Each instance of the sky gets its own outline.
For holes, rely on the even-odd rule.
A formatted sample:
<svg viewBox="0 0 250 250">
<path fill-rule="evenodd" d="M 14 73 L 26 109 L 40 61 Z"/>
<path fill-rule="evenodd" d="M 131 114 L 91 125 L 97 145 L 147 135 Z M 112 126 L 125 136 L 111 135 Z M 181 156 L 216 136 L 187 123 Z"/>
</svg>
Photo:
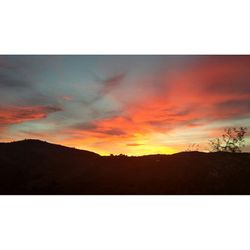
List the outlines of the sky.
<svg viewBox="0 0 250 250">
<path fill-rule="evenodd" d="M 50 142 L 92 151 L 102 155 L 117 154 L 137 155 L 154 154 L 169 154 L 186 150 L 193 147 L 202 151 L 209 150 L 208 140 L 222 135 L 224 128 L 241 126 L 250 127 L 250 56 L 226 56 L 154 55 L 99 55 L 57 55 L 29 56 L 21 55 L 13 56 L 1 55 L 0 60 L 0 142 L 6 142 L 27 139 L 40 139 Z M 250 151 L 249 140 L 249 132 L 247 135 L 245 151 Z"/>
</svg>

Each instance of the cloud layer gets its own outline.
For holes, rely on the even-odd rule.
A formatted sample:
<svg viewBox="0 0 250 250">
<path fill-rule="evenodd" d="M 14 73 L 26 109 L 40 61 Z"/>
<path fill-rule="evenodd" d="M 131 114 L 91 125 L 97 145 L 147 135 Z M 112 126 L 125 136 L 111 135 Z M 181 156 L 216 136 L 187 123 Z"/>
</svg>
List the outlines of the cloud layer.
<svg viewBox="0 0 250 250">
<path fill-rule="evenodd" d="M 226 126 L 250 126 L 250 56 L 192 56 L 130 57 L 123 61 L 123 57 L 101 57 L 90 67 L 89 59 L 83 56 L 74 58 L 68 57 L 54 57 L 39 66 L 32 71 L 31 66 L 26 70 L 19 72 L 16 66 L 10 67 L 14 62 L 5 58 L 8 64 L 8 75 L 4 65 L 0 71 L 0 88 L 13 97 L 13 104 L 0 103 L 0 127 L 10 129 L 12 125 L 19 124 L 15 127 L 17 132 L 23 131 L 23 127 L 31 125 L 30 136 L 41 133 L 47 139 L 64 144 L 93 150 L 103 154 L 114 153 L 140 154 L 173 152 L 185 149 L 188 143 L 198 143 L 205 146 L 208 137 L 215 134 Z M 39 124 L 46 125 L 46 132 L 39 130 Z M 14 133 L 9 134 L 5 133 L 5 138 L 16 137 Z M 29 96 L 31 92 L 40 99 L 33 99 Z M 88 72 L 95 72 L 103 77 L 97 77 Z M 48 67 L 47 74 L 39 70 Z M 28 76 L 23 72 L 36 72 Z M 74 70 L 83 66 L 84 73 L 80 70 Z M 18 80 L 16 76 L 26 75 Z M 54 137 L 52 131 L 58 131 Z M 117 64 L 119 69 L 114 73 Z M 21 98 L 20 104 L 16 103 Z"/>
</svg>

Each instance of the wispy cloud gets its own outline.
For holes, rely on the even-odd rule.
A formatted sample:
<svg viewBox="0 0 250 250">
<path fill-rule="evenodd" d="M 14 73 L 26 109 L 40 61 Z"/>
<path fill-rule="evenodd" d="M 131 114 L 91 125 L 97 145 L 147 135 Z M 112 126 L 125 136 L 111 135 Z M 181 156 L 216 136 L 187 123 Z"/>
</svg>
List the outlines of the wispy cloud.
<svg viewBox="0 0 250 250">
<path fill-rule="evenodd" d="M 146 135 L 150 136 L 156 133 L 171 134 L 173 130 L 178 135 L 178 130 L 190 130 L 194 134 L 196 130 L 199 135 L 201 127 L 206 128 L 210 123 L 229 121 L 250 115 L 250 90 L 249 86 L 250 72 L 250 60 L 238 58 L 231 57 L 226 59 L 216 61 L 212 60 L 208 57 L 198 63 L 191 64 L 187 67 L 177 72 L 168 72 L 168 76 L 163 72 L 157 76 L 158 81 L 159 79 L 161 91 L 158 91 L 159 86 L 156 84 L 157 91 L 152 91 L 153 84 L 148 88 L 142 88 L 142 96 L 130 100 L 118 116 L 112 116 L 108 118 L 96 120 L 95 125 L 90 128 L 92 137 L 94 132 L 99 133 L 102 131 L 107 138 L 112 136 L 125 138 L 126 142 L 135 139 L 137 134 Z M 122 76 L 111 78 L 107 81 L 108 89 L 117 88 L 124 78 L 123 74 Z M 127 142 L 126 146 L 138 146 L 144 143 L 131 143 Z M 113 141 L 117 143 L 117 138 Z"/>
<path fill-rule="evenodd" d="M 131 147 L 137 146 L 141 146 L 145 144 L 135 143 L 128 143 L 125 145 L 129 146 L 133 146 Z"/>
<path fill-rule="evenodd" d="M 121 67 L 117 70 L 109 65 L 102 65 L 93 69 L 97 77 L 81 75 L 75 68 L 81 60 L 77 59 L 77 64 L 71 65 L 66 62 L 66 67 L 60 70 L 62 77 L 58 76 L 57 63 L 52 64 L 52 69 L 48 75 L 41 71 L 40 78 L 36 76 L 32 78 L 27 74 L 19 78 L 17 72 L 7 64 L 0 61 L 0 87 L 2 91 L 0 103 L 0 126 L 5 127 L 30 121 L 43 121 L 51 114 L 60 111 L 60 113 L 49 117 L 54 119 L 58 133 L 56 137 L 61 138 L 61 143 L 84 147 L 98 151 L 97 145 L 103 150 L 123 153 L 143 150 L 153 152 L 150 148 L 154 148 L 158 153 L 159 145 L 163 148 L 169 145 L 177 149 L 176 145 L 185 144 L 191 137 L 194 142 L 198 142 L 222 126 L 250 117 L 250 56 L 201 56 L 181 58 L 173 56 L 165 61 L 163 56 L 154 64 L 148 64 L 146 68 L 142 67 L 145 61 L 150 61 L 151 57 L 149 56 L 129 67 L 129 71 L 125 71 L 126 67 Z M 75 74 L 84 79 L 78 84 L 74 84 Z M 39 135 L 39 128 L 34 132 Z M 84 63 L 85 68 L 90 64 Z M 6 97 L 6 92 L 11 93 Z"/>
<path fill-rule="evenodd" d="M 0 106 L 0 127 L 5 127 L 11 125 L 25 122 L 35 120 L 40 120 L 46 118 L 49 114 L 63 110 L 59 107 L 53 106 Z"/>
</svg>

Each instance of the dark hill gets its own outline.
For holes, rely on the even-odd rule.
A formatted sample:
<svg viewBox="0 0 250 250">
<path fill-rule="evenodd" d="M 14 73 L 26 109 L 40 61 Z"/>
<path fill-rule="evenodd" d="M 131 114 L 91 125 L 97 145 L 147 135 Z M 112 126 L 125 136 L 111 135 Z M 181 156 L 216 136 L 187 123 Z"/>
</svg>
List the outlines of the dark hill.
<svg viewBox="0 0 250 250">
<path fill-rule="evenodd" d="M 137 157 L 117 156 L 103 156 L 87 151 L 74 149 L 37 140 L 26 140 L 22 141 L 9 143 L 0 143 L 0 194 L 250 194 L 250 153 L 240 153 L 236 154 L 228 153 L 215 153 L 185 152 L 172 155 L 153 155 Z"/>
<path fill-rule="evenodd" d="M 24 140 L 12 142 L 10 143 L 0 143 L 0 149 L 11 151 L 15 151 L 15 153 L 46 153 L 44 154 L 51 153 L 63 153 L 61 152 L 68 153 L 72 153 L 79 154 L 87 156 L 98 156 L 98 154 L 89 151 L 83 150 L 79 150 L 74 148 L 70 148 L 65 146 L 49 143 L 45 141 L 29 139 Z"/>
</svg>

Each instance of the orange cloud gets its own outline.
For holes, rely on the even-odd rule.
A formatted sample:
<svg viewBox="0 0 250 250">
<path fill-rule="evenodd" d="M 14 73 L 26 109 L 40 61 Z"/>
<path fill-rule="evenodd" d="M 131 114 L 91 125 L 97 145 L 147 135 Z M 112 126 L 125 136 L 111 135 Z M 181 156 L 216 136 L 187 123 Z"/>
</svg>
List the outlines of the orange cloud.
<svg viewBox="0 0 250 250">
<path fill-rule="evenodd" d="M 61 108 L 53 106 L 0 106 L 0 127 L 4 127 L 10 125 L 16 124 L 33 120 L 39 120 L 47 117 L 48 115 L 49 114 L 54 112 L 61 111 Z"/>
<path fill-rule="evenodd" d="M 56 125 L 57 131 L 56 135 L 52 134 L 43 135 L 43 138 L 48 138 L 52 141 L 70 146 L 91 150 L 103 154 L 113 153 L 117 154 L 122 153 L 136 155 L 154 153 L 171 153 L 182 150 L 190 143 L 201 143 L 220 131 L 220 122 L 233 120 L 244 117 L 249 117 L 250 111 L 250 57 L 233 56 L 209 57 L 199 57 L 182 67 L 173 67 L 169 69 L 164 66 L 155 73 L 144 73 L 140 76 L 130 77 L 129 72 L 115 75 L 106 79 L 97 81 L 98 85 L 93 100 L 83 102 L 85 110 L 89 109 L 89 113 L 83 118 L 79 115 L 73 125 L 71 119 L 64 124 Z M 52 106 L 9 106 L 0 108 L 0 127 L 6 127 L 10 125 L 33 120 L 45 119 L 50 113 L 60 111 L 60 108 Z M 70 95 L 57 96 L 67 107 L 69 113 L 82 113 L 78 105 L 69 105 L 76 100 Z M 111 105 L 117 102 L 120 112 L 116 111 L 114 107 L 115 112 L 107 112 L 104 116 L 102 109 L 98 100 L 104 98 L 113 100 Z M 39 136 L 39 131 L 31 131 L 30 135 Z M 68 114 L 64 114 L 66 120 Z"/>
<path fill-rule="evenodd" d="M 96 149 L 99 147 L 108 149 L 115 152 L 133 152 L 127 147 L 136 146 L 141 147 L 141 153 L 151 152 L 158 153 L 159 146 L 166 147 L 169 145 L 167 140 L 163 144 L 159 138 L 158 134 L 161 133 L 163 139 L 174 133 L 177 142 L 183 134 L 179 131 L 193 131 L 193 141 L 199 140 L 200 132 L 199 128 L 208 125 L 212 122 L 221 121 L 228 119 L 233 119 L 249 115 L 250 111 L 250 57 L 225 57 L 217 58 L 209 57 L 189 65 L 180 71 L 164 72 L 157 76 L 158 84 L 143 87 L 143 82 L 141 83 L 141 95 L 129 100 L 123 107 L 121 115 L 93 121 L 89 124 L 71 130 L 79 139 L 78 143 L 86 142 L 91 147 Z M 146 145 L 152 148 L 146 150 Z M 115 96 L 118 101 L 120 96 Z M 148 79 L 154 79 L 150 75 Z M 197 139 L 194 132 L 197 131 Z"/>
</svg>

